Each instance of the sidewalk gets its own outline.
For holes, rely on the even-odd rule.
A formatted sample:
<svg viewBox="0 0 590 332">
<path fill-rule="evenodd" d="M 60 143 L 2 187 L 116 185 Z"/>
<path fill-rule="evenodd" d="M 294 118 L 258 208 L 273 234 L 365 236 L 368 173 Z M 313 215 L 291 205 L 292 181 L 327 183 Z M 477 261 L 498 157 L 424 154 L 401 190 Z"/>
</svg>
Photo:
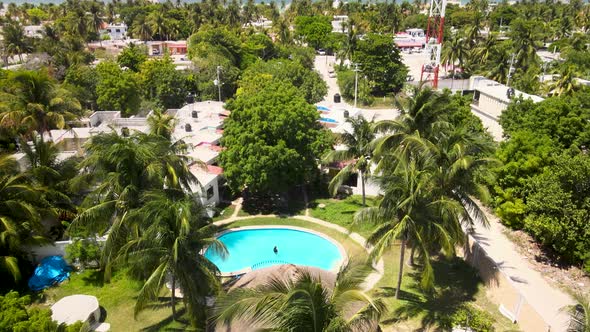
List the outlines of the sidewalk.
<svg viewBox="0 0 590 332">
<path fill-rule="evenodd" d="M 535 271 L 532 267 L 517 251 L 514 244 L 504 235 L 505 227 L 501 225 L 497 217 L 485 210 L 490 224 L 488 229 L 478 223 L 472 236 L 477 241 L 487 254 L 491 258 L 496 262 L 502 272 L 510 278 L 514 286 L 519 290 L 526 300 L 544 319 L 550 326 L 552 332 L 566 331 L 569 322 L 567 314 L 559 311 L 565 306 L 572 304 L 572 300 L 566 293 L 551 285 L 547 282 L 539 272 Z"/>
</svg>

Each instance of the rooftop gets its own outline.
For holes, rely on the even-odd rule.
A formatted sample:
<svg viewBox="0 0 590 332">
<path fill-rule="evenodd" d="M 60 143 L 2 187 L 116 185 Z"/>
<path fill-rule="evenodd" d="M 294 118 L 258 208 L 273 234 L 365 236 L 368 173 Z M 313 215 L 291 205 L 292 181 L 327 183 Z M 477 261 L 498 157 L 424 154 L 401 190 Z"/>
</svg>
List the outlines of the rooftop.
<svg viewBox="0 0 590 332">
<path fill-rule="evenodd" d="M 479 76 L 475 76 L 470 79 L 470 90 L 476 90 L 484 94 L 499 100 L 508 104 L 511 100 L 508 96 L 508 91 L 509 87 L 505 85 L 489 79 Z M 539 102 L 544 100 L 544 98 L 535 95 L 531 95 L 518 90 L 514 90 L 514 98 L 522 97 L 524 99 L 530 99 L 535 102 Z"/>
</svg>

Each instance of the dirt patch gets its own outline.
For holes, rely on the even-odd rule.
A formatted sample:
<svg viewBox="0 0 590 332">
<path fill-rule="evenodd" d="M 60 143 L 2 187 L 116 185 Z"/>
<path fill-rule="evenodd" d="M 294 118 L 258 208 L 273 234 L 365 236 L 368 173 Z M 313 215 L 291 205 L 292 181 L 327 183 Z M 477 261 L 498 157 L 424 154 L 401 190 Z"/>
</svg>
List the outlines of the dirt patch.
<svg viewBox="0 0 590 332">
<path fill-rule="evenodd" d="M 523 255 L 535 270 L 539 272 L 551 283 L 561 288 L 570 293 L 586 293 L 590 292 L 590 276 L 578 267 L 566 264 L 555 255 L 535 241 L 530 235 L 523 231 L 519 230 L 512 230 L 505 228 L 504 233 L 515 245 L 518 252 Z"/>
</svg>

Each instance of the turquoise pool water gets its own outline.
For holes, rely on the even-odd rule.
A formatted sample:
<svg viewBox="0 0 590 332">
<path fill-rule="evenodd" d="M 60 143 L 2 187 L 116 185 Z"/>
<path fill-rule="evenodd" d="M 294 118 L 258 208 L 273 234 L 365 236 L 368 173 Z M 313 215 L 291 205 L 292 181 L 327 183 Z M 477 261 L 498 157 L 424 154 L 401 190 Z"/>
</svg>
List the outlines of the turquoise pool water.
<svg viewBox="0 0 590 332">
<path fill-rule="evenodd" d="M 326 118 L 322 117 L 321 116 L 320 121 L 324 122 L 333 123 L 337 123 L 337 121 L 336 120 L 331 118 Z"/>
<path fill-rule="evenodd" d="M 265 228 L 261 229 L 250 229 L 231 231 L 222 235 L 218 239 L 224 243 L 230 254 L 224 260 L 210 249 L 205 252 L 205 257 L 215 264 L 222 273 L 235 272 L 249 267 L 255 269 L 276 265 L 289 263 L 299 265 L 312 266 L 327 270 L 336 269 L 343 259 L 339 249 L 334 243 L 318 235 L 296 229 L 278 228 Z M 276 254 L 273 250 L 275 245 L 278 250 Z"/>
</svg>

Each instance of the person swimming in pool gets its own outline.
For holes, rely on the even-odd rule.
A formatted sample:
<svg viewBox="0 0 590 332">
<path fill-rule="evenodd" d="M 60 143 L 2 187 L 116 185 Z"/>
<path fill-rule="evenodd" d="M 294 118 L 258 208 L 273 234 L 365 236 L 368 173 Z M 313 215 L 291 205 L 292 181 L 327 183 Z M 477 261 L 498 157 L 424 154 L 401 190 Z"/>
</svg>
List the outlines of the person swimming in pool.
<svg viewBox="0 0 590 332">
<path fill-rule="evenodd" d="M 278 250 L 277 246 L 274 246 L 273 251 L 275 254 L 278 254 Z"/>
</svg>

